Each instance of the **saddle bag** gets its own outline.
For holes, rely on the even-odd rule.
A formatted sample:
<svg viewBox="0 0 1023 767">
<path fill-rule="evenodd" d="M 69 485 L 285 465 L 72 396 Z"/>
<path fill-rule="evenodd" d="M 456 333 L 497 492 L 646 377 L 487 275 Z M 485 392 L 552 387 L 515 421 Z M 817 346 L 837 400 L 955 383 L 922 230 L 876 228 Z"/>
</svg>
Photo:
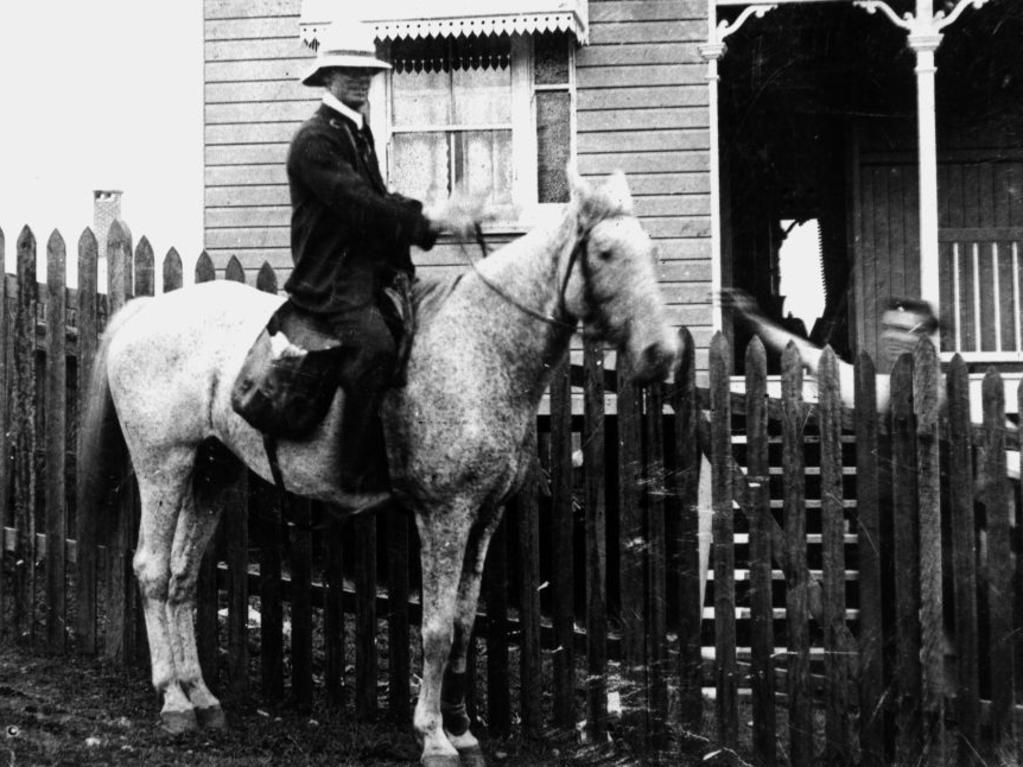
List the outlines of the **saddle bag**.
<svg viewBox="0 0 1023 767">
<path fill-rule="evenodd" d="M 337 371 L 339 359 L 344 350 L 336 339 L 317 327 L 311 319 L 303 316 L 286 303 L 271 319 L 248 352 L 231 392 L 231 403 L 234 410 L 252 426 L 266 435 L 287 439 L 296 440 L 309 436 L 322 421 L 329 409 L 339 385 Z"/>
</svg>

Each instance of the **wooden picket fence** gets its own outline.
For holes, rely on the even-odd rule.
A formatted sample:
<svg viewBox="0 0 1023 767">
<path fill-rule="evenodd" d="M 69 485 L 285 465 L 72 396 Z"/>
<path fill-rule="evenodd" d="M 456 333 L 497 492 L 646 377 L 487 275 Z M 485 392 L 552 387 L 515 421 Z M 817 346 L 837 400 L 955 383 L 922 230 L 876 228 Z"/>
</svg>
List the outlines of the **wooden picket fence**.
<svg viewBox="0 0 1023 767">
<path fill-rule="evenodd" d="M 471 713 L 485 719 L 490 733 L 583 729 L 600 743 L 609 731 L 630 739 L 638 760 L 673 760 L 681 754 L 802 766 L 822 758 L 842 764 L 936 763 L 949 755 L 966 764 L 1016 753 L 1023 602 L 1014 525 L 1019 493 L 1006 479 L 1005 450 L 1020 448 L 1017 433 L 1005 428 L 1003 385 L 993 371 L 984 384 L 984 424 L 970 424 L 966 367 L 956 358 L 947 369 L 947 407 L 940 404 L 933 348 L 901 361 L 892 375 L 890 415 L 876 417 L 873 364 L 857 360 L 857 411 L 841 409 L 833 354 L 827 353 L 817 401 L 805 402 L 798 358 L 786 351 L 781 398 L 768 398 L 765 353 L 757 341 L 745 353 L 745 379 L 737 392 L 727 341 L 718 334 L 711 345 L 708 388 L 696 387 L 692 341 L 684 331 L 687 352 L 674 383 L 636 389 L 594 345 L 585 346 L 581 365 L 561 363 L 539 422 L 536 471 L 509 509 L 489 553 L 470 667 Z M 101 519 L 78 518 L 75 473 L 79 377 L 90 368 L 104 319 L 132 296 L 153 293 L 156 261 L 145 237 L 136 245 L 118 223 L 107 238 L 107 290 L 99 292 L 96 239 L 87 231 L 78 242 L 78 289 L 65 287 L 66 245 L 56 232 L 48 241 L 46 282 L 36 280 L 36 240 L 27 228 L 17 240 L 17 273 L 0 280 L 0 401 L 7 461 L 0 461 L 2 564 L 0 568 L 0 640 L 26 640 L 57 653 L 73 649 L 115 660 L 148 659 L 131 566 L 139 501 L 130 491 Z M 299 525 L 281 521 L 272 490 L 253 475 L 242 476 L 227 499 L 217 544 L 203 562 L 197 622 L 203 668 L 227 700 L 250 693 L 256 678 L 263 696 L 308 707 L 321 696 L 366 718 L 385 712 L 406 723 L 410 719 L 419 617 L 417 549 L 411 517 L 398 511 L 339 524 L 317 504 L 293 499 Z M 702 455 L 709 459 L 713 520 L 708 608 L 700 603 L 698 488 Z M 182 286 L 181 258 L 171 249 L 162 263 L 164 291 Z M 266 264 L 250 282 L 276 292 L 277 276 Z M 195 281 L 215 278 L 205 254 L 196 263 Z M 233 260 L 223 277 L 245 281 L 245 271 Z M 122 489 L 132 488 L 126 463 Z M 301 523 L 323 520 L 316 532 Z"/>
</svg>

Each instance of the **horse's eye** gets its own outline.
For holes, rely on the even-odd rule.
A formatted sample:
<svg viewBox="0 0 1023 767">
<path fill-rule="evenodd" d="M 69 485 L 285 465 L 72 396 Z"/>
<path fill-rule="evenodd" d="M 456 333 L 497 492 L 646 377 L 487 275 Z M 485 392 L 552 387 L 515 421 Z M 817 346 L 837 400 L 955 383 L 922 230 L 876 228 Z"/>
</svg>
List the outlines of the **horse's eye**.
<svg viewBox="0 0 1023 767">
<path fill-rule="evenodd" d="M 613 250 L 609 249 L 600 249 L 597 253 L 598 258 L 603 261 L 609 261 L 613 256 Z"/>
</svg>

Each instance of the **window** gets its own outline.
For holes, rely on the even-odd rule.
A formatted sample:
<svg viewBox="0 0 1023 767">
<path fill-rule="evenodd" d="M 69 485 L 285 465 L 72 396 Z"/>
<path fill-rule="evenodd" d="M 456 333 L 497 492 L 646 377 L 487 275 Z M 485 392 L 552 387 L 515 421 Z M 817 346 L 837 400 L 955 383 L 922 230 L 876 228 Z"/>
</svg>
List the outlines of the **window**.
<svg viewBox="0 0 1023 767">
<path fill-rule="evenodd" d="M 502 223 L 521 226 L 538 204 L 564 202 L 569 198 L 564 168 L 572 152 L 573 121 L 572 40 L 567 34 L 547 33 L 532 36 L 500 35 L 395 40 L 390 45 L 389 58 L 394 67 L 386 84 L 386 165 L 391 188 L 424 201 L 446 195 L 456 187 L 487 194 Z"/>
</svg>

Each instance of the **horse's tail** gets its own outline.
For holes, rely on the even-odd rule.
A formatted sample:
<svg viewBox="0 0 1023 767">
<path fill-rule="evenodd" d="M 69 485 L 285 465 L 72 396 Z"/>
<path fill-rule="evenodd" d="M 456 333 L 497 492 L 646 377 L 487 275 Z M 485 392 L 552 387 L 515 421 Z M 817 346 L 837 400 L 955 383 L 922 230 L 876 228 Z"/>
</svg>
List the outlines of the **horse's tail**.
<svg viewBox="0 0 1023 767">
<path fill-rule="evenodd" d="M 97 513 L 116 489 L 113 471 L 116 465 L 123 467 L 127 454 L 127 448 L 114 405 L 108 378 L 108 358 L 110 343 L 119 330 L 147 303 L 144 299 L 135 299 L 124 306 L 111 317 L 100 340 L 89 376 L 87 394 L 84 404 L 84 412 L 79 422 L 77 515 L 85 514 L 98 521 L 103 518 Z"/>
</svg>

